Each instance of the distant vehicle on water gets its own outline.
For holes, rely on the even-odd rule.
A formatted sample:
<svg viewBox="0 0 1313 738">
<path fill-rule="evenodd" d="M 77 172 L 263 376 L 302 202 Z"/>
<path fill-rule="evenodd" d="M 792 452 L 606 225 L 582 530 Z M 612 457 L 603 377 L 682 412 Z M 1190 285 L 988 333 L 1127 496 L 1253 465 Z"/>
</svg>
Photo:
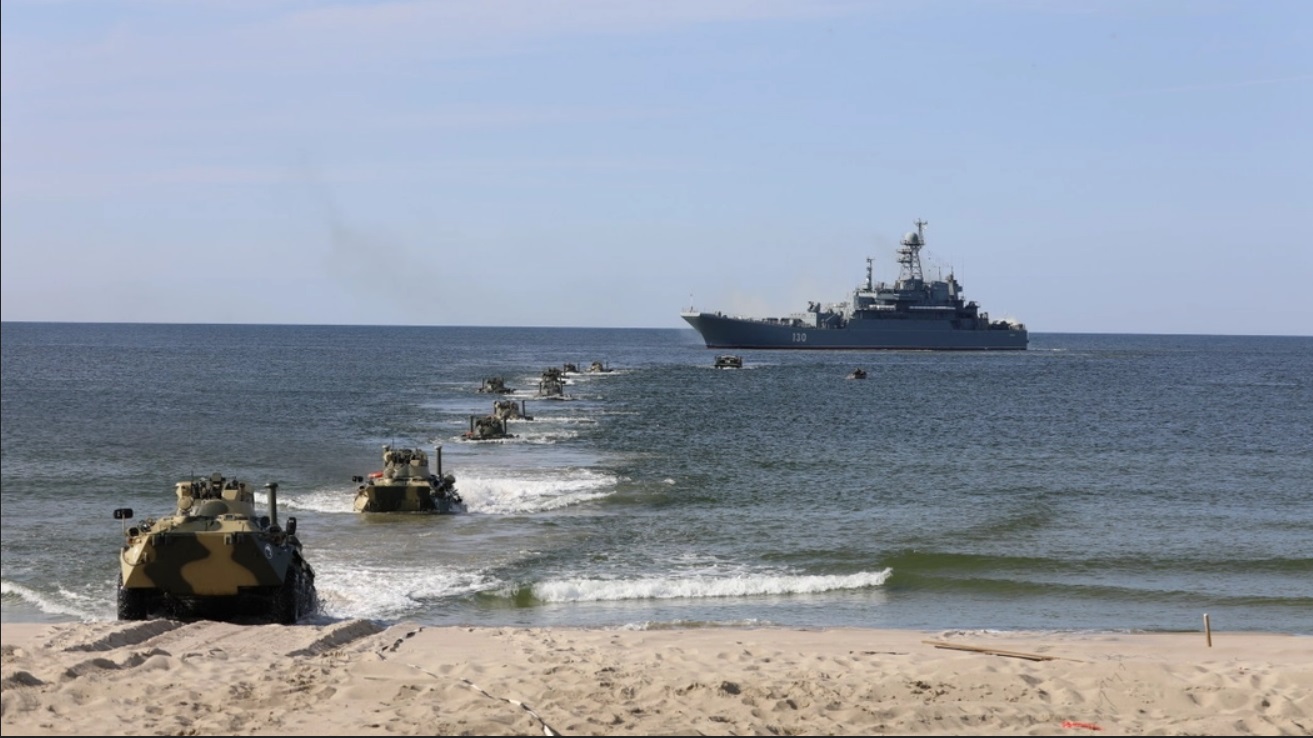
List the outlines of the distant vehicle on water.
<svg viewBox="0 0 1313 738">
<path fill-rule="evenodd" d="M 743 364 L 742 357 L 737 355 L 730 355 L 726 354 L 717 356 L 714 362 L 713 366 L 718 369 L 735 368 L 742 368 Z"/>
<path fill-rule="evenodd" d="M 420 512 L 444 514 L 462 513 L 467 511 L 465 503 L 455 488 L 455 476 L 449 473 L 443 475 L 440 446 L 435 447 L 437 470 L 434 474 L 430 469 L 428 455 L 421 449 L 395 448 L 385 444 L 382 453 L 384 465 L 382 470 L 370 473 L 368 477 L 356 476 L 352 479 L 359 484 L 353 503 L 355 511 L 364 513 Z"/>
<path fill-rule="evenodd" d="M 479 389 L 479 393 L 509 394 L 515 391 L 506 385 L 503 378 L 499 376 L 493 376 L 485 379 Z"/>
<path fill-rule="evenodd" d="M 806 311 L 781 318 L 728 316 L 720 312 L 683 311 L 680 316 L 700 334 L 707 348 L 730 349 L 890 349 L 919 350 L 1026 350 L 1029 336 L 1025 325 L 1013 320 L 993 320 L 973 301 L 964 300 L 961 285 L 950 272 L 946 279 L 925 280 L 919 254 L 924 245 L 924 221 L 917 220 L 917 231 L 907 233 L 898 252 L 899 278 L 892 285 L 873 281 L 872 260 L 868 257 L 866 281 L 854 290 L 849 301 L 826 305 L 810 301 Z"/>
</svg>

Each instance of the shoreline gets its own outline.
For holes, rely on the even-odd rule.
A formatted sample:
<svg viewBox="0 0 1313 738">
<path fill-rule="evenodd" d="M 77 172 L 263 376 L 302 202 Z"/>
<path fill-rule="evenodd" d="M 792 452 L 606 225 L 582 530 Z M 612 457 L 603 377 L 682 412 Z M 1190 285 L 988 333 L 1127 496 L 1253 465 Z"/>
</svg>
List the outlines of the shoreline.
<svg viewBox="0 0 1313 738">
<path fill-rule="evenodd" d="M 136 622 L 6 623 L 2 630 L 4 735 L 365 735 L 369 734 L 590 735 L 770 734 L 849 735 L 909 734 L 1034 735 L 1099 732 L 1105 734 L 1309 735 L 1313 730 L 1313 637 L 1277 633 L 1213 631 L 1211 647 L 1201 632 L 1137 632 L 935 631 L 845 628 L 716 627 L 635 629 L 431 626 L 358 620 L 289 626 L 153 620 Z"/>
</svg>

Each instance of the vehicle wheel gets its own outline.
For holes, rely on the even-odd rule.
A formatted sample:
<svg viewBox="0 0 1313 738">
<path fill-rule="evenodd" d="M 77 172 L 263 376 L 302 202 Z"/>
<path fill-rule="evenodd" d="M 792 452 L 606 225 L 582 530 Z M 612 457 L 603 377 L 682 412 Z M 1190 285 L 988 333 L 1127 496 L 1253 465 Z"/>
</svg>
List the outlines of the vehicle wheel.
<svg viewBox="0 0 1313 738">
<path fill-rule="evenodd" d="M 286 578 L 274 597 L 273 614 L 275 622 L 286 625 L 295 624 L 299 619 L 300 584 L 301 572 L 294 564 L 289 567 Z"/>
<path fill-rule="evenodd" d="M 117 588 L 117 616 L 119 621 L 134 621 L 146 619 L 149 613 L 150 595 L 150 590 L 141 588 L 124 588 L 122 575 L 120 573 Z"/>
</svg>

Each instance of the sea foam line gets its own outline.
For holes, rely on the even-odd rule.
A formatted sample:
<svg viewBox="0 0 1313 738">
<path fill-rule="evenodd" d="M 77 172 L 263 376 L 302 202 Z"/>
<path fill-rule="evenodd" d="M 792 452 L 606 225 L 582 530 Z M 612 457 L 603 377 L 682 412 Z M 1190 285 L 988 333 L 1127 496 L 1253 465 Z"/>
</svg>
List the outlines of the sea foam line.
<svg viewBox="0 0 1313 738">
<path fill-rule="evenodd" d="M 614 601 L 619 600 L 735 597 L 770 595 L 807 594 L 838 590 L 857 590 L 882 585 L 892 573 L 892 568 L 876 572 L 863 572 L 847 575 L 758 575 L 715 578 L 709 577 L 683 578 L 653 578 L 630 580 L 573 579 L 538 583 L 532 586 L 534 597 L 547 602 Z"/>
</svg>

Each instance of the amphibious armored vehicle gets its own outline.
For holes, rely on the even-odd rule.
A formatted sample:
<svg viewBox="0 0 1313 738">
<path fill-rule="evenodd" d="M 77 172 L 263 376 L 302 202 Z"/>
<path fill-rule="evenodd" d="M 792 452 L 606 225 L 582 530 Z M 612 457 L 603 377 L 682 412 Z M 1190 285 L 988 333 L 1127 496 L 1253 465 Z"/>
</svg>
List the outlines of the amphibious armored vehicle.
<svg viewBox="0 0 1313 738">
<path fill-rule="evenodd" d="M 741 356 L 735 355 L 720 355 L 715 358 L 713 366 L 718 369 L 735 368 L 742 368 L 743 364 Z"/>
<path fill-rule="evenodd" d="M 277 484 L 267 484 L 269 514 L 257 512 L 254 490 L 246 483 L 217 474 L 175 483 L 177 506 L 175 514 L 128 524 L 134 515 L 132 508 L 115 509 L 114 518 L 123 521 L 125 538 L 120 554 L 120 572 L 117 590 L 117 615 L 119 620 L 143 620 L 156 615 L 182 619 L 247 620 L 292 624 L 319 611 L 314 571 L 303 555 L 295 517 L 288 517 L 285 527 L 279 524 L 277 509 Z"/>
<path fill-rule="evenodd" d="M 515 437 L 509 431 L 509 426 L 507 418 L 500 415 L 495 412 L 482 417 L 471 415 L 469 419 L 469 429 L 461 435 L 463 439 L 473 441 L 496 440 Z"/>
<path fill-rule="evenodd" d="M 514 389 L 507 386 L 502 377 L 498 376 L 485 378 L 478 391 L 481 393 L 504 394 L 514 393 Z"/>
<path fill-rule="evenodd" d="M 554 367 L 549 367 L 541 374 L 538 390 L 538 397 L 548 399 L 565 399 L 565 383 L 563 371 Z"/>
<path fill-rule="evenodd" d="M 354 509 L 358 512 L 422 512 L 444 514 L 462 513 L 467 511 L 465 503 L 455 488 L 455 475 L 442 473 L 441 446 L 435 447 L 437 473 L 430 472 L 428 455 L 420 449 L 395 449 L 386 444 L 383 448 L 383 470 L 370 473 L 368 477 L 356 476 L 352 479 L 359 484 L 354 501 Z"/>
<path fill-rule="evenodd" d="M 505 421 L 512 420 L 531 420 L 534 418 L 527 413 L 527 406 L 524 400 L 517 401 L 510 399 L 494 400 L 492 416 L 493 415 Z"/>
</svg>

